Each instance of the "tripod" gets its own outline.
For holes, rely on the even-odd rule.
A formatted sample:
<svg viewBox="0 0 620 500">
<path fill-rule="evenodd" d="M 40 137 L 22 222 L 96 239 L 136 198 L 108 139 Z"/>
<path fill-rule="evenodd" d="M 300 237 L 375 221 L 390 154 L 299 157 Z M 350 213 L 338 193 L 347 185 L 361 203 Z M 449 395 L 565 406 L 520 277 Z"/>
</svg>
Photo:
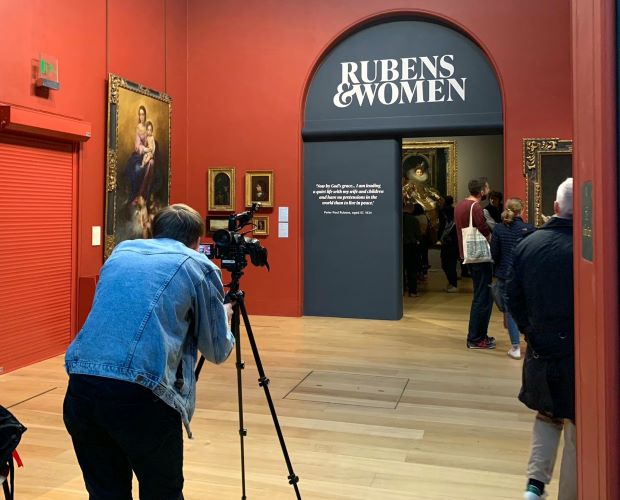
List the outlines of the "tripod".
<svg viewBox="0 0 620 500">
<path fill-rule="evenodd" d="M 274 425 L 289 473 L 288 482 L 293 486 L 297 499 L 302 500 L 298 486 L 299 478 L 294 472 L 278 419 L 269 388 L 269 381 L 264 371 L 245 305 L 243 291 L 239 289 L 239 281 L 243 274 L 243 271 L 232 271 L 232 279 L 227 296 L 227 300 L 233 303 L 233 313 L 231 323 L 231 330 L 235 339 L 235 348 L 238 395 L 239 423 L 241 466 L 242 494 L 241 500 L 246 500 L 244 439 L 248 432 L 244 427 L 242 379 L 242 371 L 245 367 L 245 363 L 241 360 L 240 319 L 242 317 L 259 376 L 258 383 L 264 390 L 266 398 Z M 196 367 L 195 376 L 197 380 L 205 360 L 202 355 Z"/>
</svg>

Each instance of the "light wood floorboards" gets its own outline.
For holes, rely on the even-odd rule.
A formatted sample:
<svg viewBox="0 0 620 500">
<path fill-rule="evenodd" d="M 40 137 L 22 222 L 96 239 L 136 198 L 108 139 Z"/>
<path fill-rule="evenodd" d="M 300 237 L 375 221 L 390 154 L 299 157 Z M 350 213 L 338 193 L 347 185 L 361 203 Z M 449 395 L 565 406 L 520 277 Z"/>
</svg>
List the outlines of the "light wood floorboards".
<svg viewBox="0 0 620 500">
<path fill-rule="evenodd" d="M 464 348 L 471 294 L 466 280 L 459 294 L 443 293 L 443 275 L 436 270 L 421 297 L 405 299 L 406 311 L 403 320 L 393 322 L 310 317 L 290 318 L 252 316 L 251 320 L 295 472 L 300 476 L 300 490 L 305 500 L 373 499 L 378 500 L 520 499 L 524 485 L 533 414 L 517 401 L 521 363 L 505 356 L 510 343 L 499 313 L 494 310 L 489 333 L 497 338 L 498 348 L 492 352 L 471 351 Z M 60 356 L 0 377 L 0 404 L 9 407 L 28 428 L 19 449 L 26 465 L 16 473 L 17 499 L 87 499 L 77 462 L 62 421 L 62 403 L 67 380 Z M 239 446 L 234 362 L 230 360 L 222 366 L 206 366 L 198 386 L 198 406 L 192 425 L 195 439 L 185 441 L 185 497 L 189 500 L 240 499 Z M 246 369 L 244 373 L 247 483 L 248 499 L 294 499 L 262 389 L 258 387 L 254 361 L 244 336 Z M 557 489 L 552 483 L 550 498 L 555 498 Z"/>
</svg>

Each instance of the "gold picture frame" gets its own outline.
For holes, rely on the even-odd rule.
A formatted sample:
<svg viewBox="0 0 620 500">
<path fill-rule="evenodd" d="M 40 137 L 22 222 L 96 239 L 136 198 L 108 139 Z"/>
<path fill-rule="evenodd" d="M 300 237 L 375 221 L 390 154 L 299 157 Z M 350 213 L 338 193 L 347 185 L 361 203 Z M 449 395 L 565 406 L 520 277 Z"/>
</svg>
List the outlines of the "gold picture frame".
<svg viewBox="0 0 620 500">
<path fill-rule="evenodd" d="M 572 175 L 572 140 L 562 140 L 558 138 L 523 138 L 523 174 L 526 180 L 526 208 L 528 221 L 536 227 L 542 226 L 548 218 L 553 215 L 553 205 L 559 184 Z"/>
<path fill-rule="evenodd" d="M 274 206 L 274 176 L 273 171 L 247 171 L 245 177 L 245 207 L 251 207 L 254 202 L 261 202 L 261 207 L 265 207 L 269 208 Z"/>
<path fill-rule="evenodd" d="M 254 228 L 253 233 L 254 236 L 265 236 L 269 235 L 269 216 L 256 216 L 252 218 L 252 223 Z"/>
<path fill-rule="evenodd" d="M 231 167 L 208 168 L 208 211 L 235 211 L 235 169 Z"/>
<path fill-rule="evenodd" d="M 441 140 L 435 141 L 408 139 L 403 139 L 402 144 L 402 149 L 401 164 L 403 177 L 408 169 L 414 168 L 420 163 L 424 163 L 429 175 L 428 180 L 429 186 L 436 189 L 444 197 L 450 194 L 456 201 L 457 197 L 457 152 L 456 141 Z"/>
<path fill-rule="evenodd" d="M 108 79 L 106 187 L 106 212 L 104 257 L 108 257 L 119 242 L 129 239 L 150 237 L 150 225 L 155 212 L 169 204 L 171 173 L 171 98 L 167 94 L 153 90 L 110 73 Z"/>
<path fill-rule="evenodd" d="M 223 229 L 228 230 L 228 216 L 207 216 L 206 221 L 206 231 L 207 235 L 211 236 L 214 232 L 218 230 Z"/>
</svg>

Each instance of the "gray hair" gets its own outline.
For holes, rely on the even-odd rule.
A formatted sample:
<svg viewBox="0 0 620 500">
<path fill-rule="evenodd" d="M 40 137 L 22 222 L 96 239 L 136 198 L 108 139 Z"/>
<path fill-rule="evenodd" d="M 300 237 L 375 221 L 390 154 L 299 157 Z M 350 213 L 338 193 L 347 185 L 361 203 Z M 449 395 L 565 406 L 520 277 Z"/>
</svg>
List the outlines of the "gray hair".
<svg viewBox="0 0 620 500">
<path fill-rule="evenodd" d="M 558 216 L 563 218 L 572 219 L 573 215 L 573 178 L 568 178 L 561 183 L 557 190 L 556 198 L 556 202 L 559 206 L 559 211 Z"/>
</svg>

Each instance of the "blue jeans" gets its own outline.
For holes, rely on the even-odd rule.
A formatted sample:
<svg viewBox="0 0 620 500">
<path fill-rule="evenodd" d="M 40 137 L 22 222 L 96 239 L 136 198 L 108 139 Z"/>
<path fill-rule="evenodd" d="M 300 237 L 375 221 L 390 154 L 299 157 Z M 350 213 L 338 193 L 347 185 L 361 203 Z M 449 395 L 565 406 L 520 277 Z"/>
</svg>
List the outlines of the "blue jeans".
<svg viewBox="0 0 620 500">
<path fill-rule="evenodd" d="M 520 333 L 517 325 L 510 313 L 508 307 L 508 300 L 507 289 L 505 281 L 499 278 L 498 277 L 497 281 L 501 289 L 502 299 L 504 307 L 506 323 L 510 339 L 512 345 L 520 345 Z"/>
<path fill-rule="evenodd" d="M 487 337 L 488 326 L 492 311 L 493 303 L 490 287 L 492 280 L 492 263 L 478 263 L 467 265 L 473 281 L 473 298 L 471 306 L 467 340 L 472 343 L 477 342 Z"/>
<path fill-rule="evenodd" d="M 510 339 L 512 345 L 520 345 L 520 333 L 516 323 L 510 313 L 507 310 L 505 313 L 507 326 Z"/>
</svg>

